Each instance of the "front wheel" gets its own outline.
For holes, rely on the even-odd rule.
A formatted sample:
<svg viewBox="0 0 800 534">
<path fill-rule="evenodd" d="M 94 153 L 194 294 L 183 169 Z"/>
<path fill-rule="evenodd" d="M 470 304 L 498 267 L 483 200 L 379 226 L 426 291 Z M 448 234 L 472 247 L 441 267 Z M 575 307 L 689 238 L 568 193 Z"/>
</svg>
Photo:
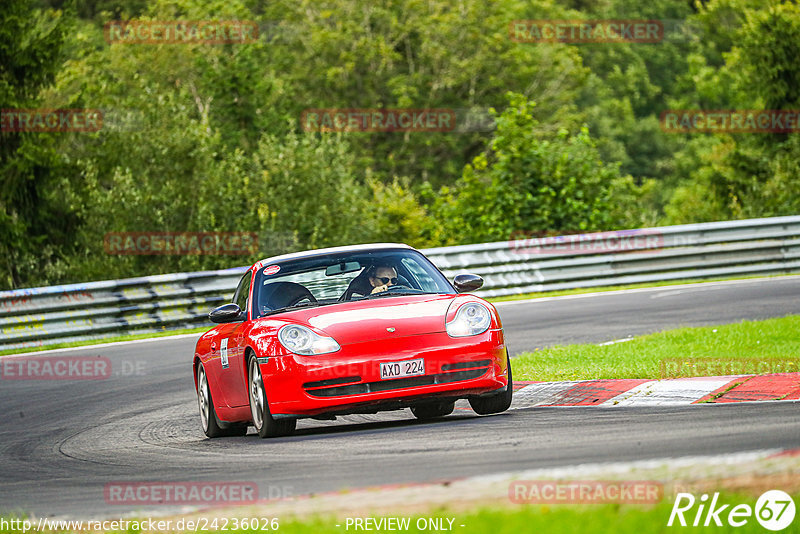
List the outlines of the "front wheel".
<svg viewBox="0 0 800 534">
<path fill-rule="evenodd" d="M 480 415 L 486 415 L 498 413 L 505 411 L 510 407 L 512 401 L 513 391 L 512 371 L 511 369 L 510 358 L 507 354 L 507 386 L 506 390 L 494 395 L 486 397 L 475 397 L 469 399 L 470 405 L 475 412 Z"/>
<path fill-rule="evenodd" d="M 247 432 L 247 425 L 222 423 L 218 418 L 215 411 L 206 373 L 203 364 L 199 363 L 197 369 L 197 393 L 201 422 L 201 427 L 207 437 L 211 438 L 231 436 L 244 436 Z"/>
<path fill-rule="evenodd" d="M 296 419 L 275 420 L 269 411 L 266 394 L 260 369 L 257 358 L 253 356 L 249 363 L 248 380 L 249 398 L 254 427 L 261 438 L 276 437 L 288 435 L 294 432 L 296 425 Z"/>
</svg>

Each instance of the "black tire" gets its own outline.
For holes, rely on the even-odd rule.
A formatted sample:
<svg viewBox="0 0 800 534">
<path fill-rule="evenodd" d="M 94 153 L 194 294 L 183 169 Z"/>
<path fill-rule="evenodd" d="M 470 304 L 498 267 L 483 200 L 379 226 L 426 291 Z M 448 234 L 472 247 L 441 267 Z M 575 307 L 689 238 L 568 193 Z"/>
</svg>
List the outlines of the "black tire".
<svg viewBox="0 0 800 534">
<path fill-rule="evenodd" d="M 453 412 L 455 403 L 454 401 L 447 401 L 443 402 L 435 402 L 422 404 L 411 407 L 411 411 L 416 418 L 421 420 L 432 419 L 447 416 Z"/>
<path fill-rule="evenodd" d="M 201 428 L 207 437 L 211 438 L 235 436 L 242 436 L 247 434 L 247 424 L 227 424 L 220 421 L 216 414 L 206 374 L 202 363 L 198 363 L 197 372 L 197 387 L 198 403 L 201 419 Z"/>
<path fill-rule="evenodd" d="M 262 438 L 277 437 L 289 435 L 293 433 L 296 427 L 296 419 L 289 419 L 277 420 L 272 417 L 269 408 L 260 368 L 256 357 L 251 357 L 248 363 L 248 394 L 254 426 L 258 434 Z"/>
<path fill-rule="evenodd" d="M 510 358 L 507 354 L 507 376 L 508 384 L 505 390 L 493 395 L 486 397 L 474 397 L 469 399 L 470 405 L 475 412 L 480 415 L 486 415 L 504 412 L 510 407 L 513 395 L 513 384 Z"/>
<path fill-rule="evenodd" d="M 222 426 L 223 436 L 243 436 L 247 435 L 249 425 L 245 423 L 221 423 Z"/>
</svg>

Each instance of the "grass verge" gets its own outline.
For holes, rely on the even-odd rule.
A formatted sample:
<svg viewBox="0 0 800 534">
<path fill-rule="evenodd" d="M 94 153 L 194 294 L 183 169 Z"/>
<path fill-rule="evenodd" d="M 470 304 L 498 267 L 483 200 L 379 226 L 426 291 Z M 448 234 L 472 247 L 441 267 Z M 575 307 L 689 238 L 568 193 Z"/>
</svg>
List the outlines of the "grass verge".
<svg viewBox="0 0 800 534">
<path fill-rule="evenodd" d="M 633 378 L 652 379 L 672 377 L 670 373 L 680 365 L 684 376 L 709 376 L 709 369 L 733 371 L 716 374 L 748 374 L 751 368 L 771 372 L 797 372 L 800 359 L 796 348 L 800 345 L 800 314 L 780 318 L 707 327 L 681 328 L 633 338 L 629 341 L 607 345 L 581 344 L 552 347 L 522 354 L 514 359 L 514 379 L 519 380 L 556 381 L 568 380 Z"/>
<path fill-rule="evenodd" d="M 724 526 L 696 527 L 682 527 L 675 521 L 672 527 L 667 526 L 674 501 L 671 497 L 654 506 L 643 506 L 612 504 L 590 505 L 525 505 L 489 507 L 467 512 L 438 509 L 427 515 L 391 515 L 407 528 L 378 529 L 373 526 L 372 530 L 383 532 L 394 530 L 409 532 L 451 531 L 461 534 L 483 534 L 487 533 L 512 534 L 539 532 L 550 534 L 619 534 L 664 533 L 689 529 L 694 533 L 713 532 L 719 534 L 735 533 L 739 534 L 762 533 L 766 531 L 753 516 L 744 518 L 747 522 L 741 528 L 727 525 L 727 512 L 736 504 L 746 504 L 753 509 L 756 498 L 723 493 L 717 504 L 730 504 L 719 517 Z M 279 519 L 276 531 L 288 534 L 339 534 L 364 530 L 363 526 L 359 529 L 342 517 L 313 517 L 301 519 Z M 270 522 L 263 519 L 250 518 L 247 522 L 258 523 L 259 529 L 232 528 L 233 520 L 209 519 L 204 522 L 205 531 L 222 531 L 223 524 L 228 527 L 227 532 L 264 532 L 260 527 Z M 23 528 L 7 528 L 11 518 L 4 518 L 0 523 L 0 534 L 23 532 Z M 683 515 L 690 526 L 697 510 L 697 505 Z M 370 517 L 377 521 L 388 516 L 376 516 L 366 512 L 350 519 Z M 130 527 L 126 530 L 111 530 L 103 532 L 120 532 L 139 533 L 139 529 Z M 77 532 L 73 529 L 46 530 L 43 532 Z M 795 502 L 799 502 L 800 495 L 793 495 Z M 791 525 L 784 532 L 795 532 Z M 27 532 L 36 531 L 35 526 Z M 202 531 L 196 528 L 189 532 Z"/>
<path fill-rule="evenodd" d="M 686 530 L 679 525 L 667 526 L 673 502 L 670 498 L 660 504 L 652 507 L 613 504 L 584 506 L 564 505 L 545 506 L 541 505 L 525 505 L 512 508 L 485 508 L 467 514 L 459 513 L 448 515 L 445 511 L 439 511 L 431 516 L 410 517 L 408 532 L 427 532 L 437 529 L 417 527 L 424 526 L 429 518 L 442 519 L 445 530 L 450 530 L 448 521 L 452 520 L 452 531 L 461 534 L 517 534 L 533 532 L 552 534 L 623 534 L 662 533 Z M 284 533 L 299 533 L 337 534 L 356 531 L 352 525 L 347 530 L 345 521 L 317 519 L 312 521 L 289 522 L 281 523 L 280 531 Z M 745 525 L 739 528 L 728 525 L 721 527 L 689 527 L 693 532 L 736 533 L 762 533 L 766 531 L 752 516 Z M 730 497 L 720 503 L 748 503 L 750 507 L 755 507 L 755 499 Z M 690 515 L 685 513 L 689 526 L 694 518 L 695 507 Z"/>
</svg>

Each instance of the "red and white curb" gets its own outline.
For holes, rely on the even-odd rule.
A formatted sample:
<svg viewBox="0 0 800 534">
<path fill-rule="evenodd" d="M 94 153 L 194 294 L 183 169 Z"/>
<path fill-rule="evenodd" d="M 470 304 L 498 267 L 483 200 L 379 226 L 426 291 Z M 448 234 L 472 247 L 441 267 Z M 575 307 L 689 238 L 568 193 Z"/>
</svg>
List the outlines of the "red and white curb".
<svg viewBox="0 0 800 534">
<path fill-rule="evenodd" d="M 514 399 L 511 408 L 525 408 L 537 406 L 600 406 L 609 407 L 681 405 L 703 403 L 722 403 L 756 401 L 800 400 L 800 373 L 784 373 L 782 374 L 699 377 L 656 380 L 636 379 L 571 381 L 561 382 L 515 382 Z"/>
</svg>

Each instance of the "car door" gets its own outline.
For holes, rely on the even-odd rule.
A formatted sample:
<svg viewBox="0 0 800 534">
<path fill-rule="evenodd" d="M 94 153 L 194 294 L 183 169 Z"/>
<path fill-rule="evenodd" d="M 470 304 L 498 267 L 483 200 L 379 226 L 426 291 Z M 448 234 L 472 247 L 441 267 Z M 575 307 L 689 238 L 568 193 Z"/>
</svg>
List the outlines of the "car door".
<svg viewBox="0 0 800 534">
<path fill-rule="evenodd" d="M 241 322 L 226 324 L 219 336 L 220 381 L 227 405 L 231 407 L 236 407 L 248 404 L 246 368 L 245 363 L 246 333 L 251 317 L 250 304 L 251 300 L 250 295 L 252 276 L 250 269 L 241 279 L 234 295 L 233 301 L 245 312 L 245 320 Z"/>
</svg>

